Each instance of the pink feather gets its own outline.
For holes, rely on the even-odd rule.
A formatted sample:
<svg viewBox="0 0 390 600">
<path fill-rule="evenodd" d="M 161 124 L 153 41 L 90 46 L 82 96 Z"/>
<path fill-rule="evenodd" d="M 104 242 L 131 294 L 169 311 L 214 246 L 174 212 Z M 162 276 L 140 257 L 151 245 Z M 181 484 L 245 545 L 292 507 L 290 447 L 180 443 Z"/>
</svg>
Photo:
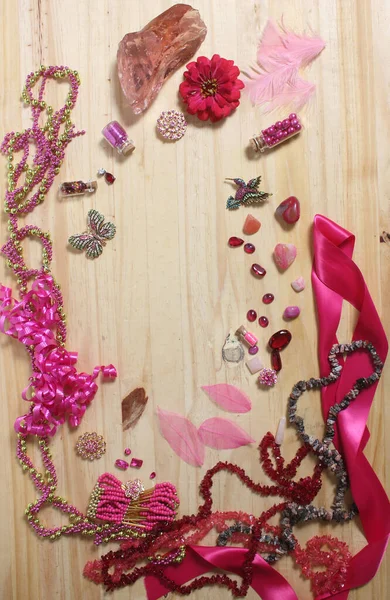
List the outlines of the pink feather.
<svg viewBox="0 0 390 600">
<path fill-rule="evenodd" d="M 199 429 L 199 436 L 203 443 L 208 446 L 215 449 L 233 449 L 255 442 L 243 429 L 230 420 L 224 418 L 214 417 L 203 422 Z"/>
<path fill-rule="evenodd" d="M 301 67 L 307 67 L 322 51 L 326 45 L 323 39 L 318 36 L 314 36 L 300 35 L 288 30 L 283 25 L 282 30 L 283 31 L 282 42 L 286 50 L 289 59 L 297 61 Z"/>
<path fill-rule="evenodd" d="M 295 111 L 299 111 L 310 99 L 314 95 L 316 86 L 312 83 L 305 80 L 297 76 L 294 81 L 288 82 L 283 91 L 277 96 L 276 96 L 265 105 L 265 112 L 269 112 L 280 107 L 286 107 L 288 106 Z"/>
<path fill-rule="evenodd" d="M 157 412 L 161 432 L 163 436 L 177 455 L 190 465 L 197 466 L 203 465 L 204 459 L 204 446 L 199 436 L 197 428 L 186 418 L 178 414 L 168 411 L 163 410 L 158 407 Z"/>
<path fill-rule="evenodd" d="M 315 85 L 302 79 L 298 75 L 299 69 L 307 66 L 318 56 L 325 46 L 325 42 L 318 36 L 299 35 L 287 29 L 283 23 L 280 31 L 273 21 L 268 20 L 258 45 L 257 64 L 244 78 L 247 92 L 253 104 L 265 105 L 266 112 L 278 107 L 291 105 L 295 110 L 301 109 L 315 92 Z"/>
</svg>

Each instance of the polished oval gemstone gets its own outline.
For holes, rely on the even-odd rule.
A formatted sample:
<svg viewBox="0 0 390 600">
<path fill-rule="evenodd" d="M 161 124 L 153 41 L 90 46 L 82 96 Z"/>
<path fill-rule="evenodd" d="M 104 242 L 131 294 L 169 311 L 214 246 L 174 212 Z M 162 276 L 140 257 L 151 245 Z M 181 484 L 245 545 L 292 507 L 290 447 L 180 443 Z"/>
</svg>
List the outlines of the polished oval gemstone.
<svg viewBox="0 0 390 600">
<path fill-rule="evenodd" d="M 247 312 L 247 317 L 248 321 L 253 322 L 256 320 L 257 316 L 257 314 L 255 310 L 252 309 Z"/>
<path fill-rule="evenodd" d="M 297 306 L 289 306 L 284 310 L 283 317 L 286 319 L 294 319 L 298 317 L 300 313 L 300 308 Z"/>
<path fill-rule="evenodd" d="M 258 346 L 255 345 L 251 347 L 248 350 L 248 351 L 250 355 L 254 355 L 257 354 L 258 350 Z"/>
<path fill-rule="evenodd" d="M 270 293 L 266 293 L 262 298 L 263 303 L 268 305 L 272 303 L 274 299 L 274 295 Z"/>
<path fill-rule="evenodd" d="M 290 196 L 281 203 L 276 209 L 276 213 L 281 216 L 286 223 L 292 224 L 298 221 L 300 217 L 300 204 L 298 199 L 294 196 Z"/>
<path fill-rule="evenodd" d="M 273 349 L 271 353 L 271 364 L 273 369 L 277 372 L 279 372 L 282 368 L 282 364 L 280 355 L 279 350 L 275 349 Z"/>
<path fill-rule="evenodd" d="M 251 270 L 253 274 L 259 277 L 264 277 L 266 273 L 266 270 L 260 265 L 256 263 L 255 263 L 251 265 Z"/>
<path fill-rule="evenodd" d="M 259 321 L 258 321 L 260 326 L 264 328 L 266 328 L 268 326 L 269 322 L 268 318 L 265 316 L 261 316 L 260 318 L 259 316 Z"/>
<path fill-rule="evenodd" d="M 292 338 L 291 333 L 287 330 L 280 330 L 272 335 L 268 343 L 271 349 L 281 350 L 285 348 L 290 342 Z"/>
<path fill-rule="evenodd" d="M 244 251 L 249 254 L 251 254 L 255 252 L 255 246 L 251 243 L 246 243 L 244 246 Z"/>
<path fill-rule="evenodd" d="M 231 236 L 228 241 L 228 245 L 231 247 L 237 247 L 241 246 L 244 242 L 242 239 L 235 236 Z"/>
</svg>

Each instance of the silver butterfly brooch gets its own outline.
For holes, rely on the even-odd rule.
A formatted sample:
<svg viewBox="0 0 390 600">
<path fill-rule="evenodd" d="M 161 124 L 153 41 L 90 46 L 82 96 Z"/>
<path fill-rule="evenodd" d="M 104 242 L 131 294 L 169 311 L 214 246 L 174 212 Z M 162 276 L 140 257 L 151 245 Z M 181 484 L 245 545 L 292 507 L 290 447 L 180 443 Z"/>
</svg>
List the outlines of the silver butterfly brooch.
<svg viewBox="0 0 390 600">
<path fill-rule="evenodd" d="M 68 240 L 69 244 L 76 249 L 82 251 L 86 250 L 86 257 L 92 259 L 99 257 L 102 253 L 107 240 L 110 240 L 114 238 L 116 231 L 116 226 L 110 222 L 105 222 L 104 216 L 94 209 L 88 211 L 87 220 L 87 231 L 81 234 L 72 235 Z"/>
</svg>

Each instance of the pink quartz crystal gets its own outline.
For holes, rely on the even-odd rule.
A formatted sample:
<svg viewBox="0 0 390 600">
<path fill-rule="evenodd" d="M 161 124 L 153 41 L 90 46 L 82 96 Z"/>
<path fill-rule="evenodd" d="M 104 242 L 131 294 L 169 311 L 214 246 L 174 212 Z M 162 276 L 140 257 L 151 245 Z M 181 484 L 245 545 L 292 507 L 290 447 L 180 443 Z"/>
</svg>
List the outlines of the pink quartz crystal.
<svg viewBox="0 0 390 600">
<path fill-rule="evenodd" d="M 286 270 L 294 261 L 297 255 L 297 250 L 294 244 L 287 243 L 287 244 L 280 243 L 275 246 L 274 253 L 274 259 L 276 264 L 280 270 Z"/>
<path fill-rule="evenodd" d="M 123 92 L 135 114 L 139 114 L 146 110 L 157 95 L 165 80 L 174 72 L 189 60 L 196 52 L 206 36 L 207 29 L 197 10 L 186 4 L 176 4 L 153 19 L 140 31 L 126 34 L 119 45 L 117 56 L 118 75 Z"/>
</svg>

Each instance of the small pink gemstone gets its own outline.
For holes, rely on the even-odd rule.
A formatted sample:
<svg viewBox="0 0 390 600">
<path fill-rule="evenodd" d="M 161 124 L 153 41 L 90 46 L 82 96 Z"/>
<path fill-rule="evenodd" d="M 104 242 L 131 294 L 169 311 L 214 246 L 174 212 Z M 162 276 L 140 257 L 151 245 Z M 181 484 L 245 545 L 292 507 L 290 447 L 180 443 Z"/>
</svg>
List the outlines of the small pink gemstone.
<svg viewBox="0 0 390 600">
<path fill-rule="evenodd" d="M 135 458 L 133 458 L 130 463 L 130 467 L 139 468 L 142 466 L 143 462 L 143 460 Z"/>
<path fill-rule="evenodd" d="M 248 353 L 251 355 L 253 355 L 257 354 L 258 350 L 258 348 L 255 344 L 254 346 L 252 346 L 248 349 Z"/>
<path fill-rule="evenodd" d="M 291 283 L 291 285 L 294 290 L 295 291 L 299 293 L 300 292 L 305 288 L 305 282 L 303 276 L 299 277 Z"/>
<path fill-rule="evenodd" d="M 259 325 L 264 328 L 266 328 L 268 326 L 269 322 L 268 318 L 265 316 L 261 316 L 259 319 Z"/>
<path fill-rule="evenodd" d="M 127 470 L 129 466 L 129 463 L 126 461 L 122 459 L 117 459 L 115 462 L 115 466 L 120 469 L 125 470 Z"/>
<path fill-rule="evenodd" d="M 150 479 L 154 479 L 156 477 L 156 473 L 154 472 L 152 472 L 149 477 Z"/>
<path fill-rule="evenodd" d="M 262 300 L 263 303 L 268 305 L 272 303 L 274 299 L 274 295 L 270 293 L 266 293 L 268 294 L 263 295 Z"/>
<path fill-rule="evenodd" d="M 128 456 L 129 455 L 131 454 L 131 449 L 129 448 L 125 448 L 124 453 L 124 454 Z"/>
<path fill-rule="evenodd" d="M 255 246 L 251 243 L 246 243 L 244 246 L 244 250 L 246 253 L 253 254 L 255 251 Z"/>
<path fill-rule="evenodd" d="M 283 317 L 286 319 L 293 319 L 298 317 L 300 313 L 300 308 L 297 306 L 287 306 L 283 314 Z"/>
<path fill-rule="evenodd" d="M 244 240 L 235 236 L 231 236 L 228 241 L 228 245 L 231 247 L 238 247 L 244 244 Z"/>
<path fill-rule="evenodd" d="M 253 322 L 256 320 L 257 316 L 257 314 L 255 310 L 252 309 L 247 312 L 247 317 L 248 321 Z"/>
</svg>

